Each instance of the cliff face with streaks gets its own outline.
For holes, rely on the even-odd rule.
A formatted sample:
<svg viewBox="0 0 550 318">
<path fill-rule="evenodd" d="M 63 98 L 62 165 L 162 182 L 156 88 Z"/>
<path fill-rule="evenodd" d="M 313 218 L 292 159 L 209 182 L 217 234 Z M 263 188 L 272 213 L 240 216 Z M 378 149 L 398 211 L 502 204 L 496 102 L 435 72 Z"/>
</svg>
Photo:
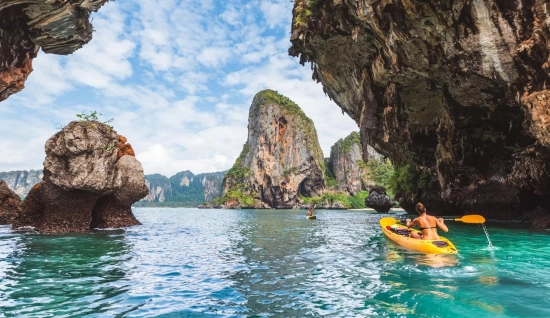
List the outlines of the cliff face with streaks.
<svg viewBox="0 0 550 318">
<path fill-rule="evenodd" d="M 363 153 L 359 133 L 353 131 L 350 135 L 343 139 L 338 140 L 331 148 L 330 157 L 328 161 L 328 167 L 336 180 L 336 188 L 335 190 L 348 193 L 350 195 L 354 195 L 365 189 L 370 185 L 374 185 L 374 183 L 368 179 L 366 163 L 363 160 Z"/>
<path fill-rule="evenodd" d="M 411 193 L 401 193 L 401 205 L 407 208 L 421 198 L 433 213 L 479 213 L 495 219 L 521 219 L 530 210 L 550 210 L 550 89 L 546 88 L 550 81 L 549 41 L 550 37 L 550 3 L 540 0 L 508 1 L 496 0 L 412 1 L 336 0 L 297 0 L 294 7 L 290 54 L 299 57 L 301 63 L 311 62 L 314 80 L 321 82 L 327 95 L 359 125 L 363 146 L 370 145 L 398 165 L 409 165 L 414 171 L 431 176 L 430 186 Z"/>
<path fill-rule="evenodd" d="M 0 180 L 4 180 L 9 188 L 21 197 L 25 197 L 29 192 L 34 185 L 42 181 L 43 175 L 42 170 L 19 170 L 21 171 L 0 172 Z"/>
<path fill-rule="evenodd" d="M 145 180 L 150 193 L 143 199 L 135 204 L 135 206 L 167 206 L 190 207 L 196 207 L 206 202 L 212 202 L 213 199 L 221 195 L 223 179 L 226 172 L 221 172 L 203 173 L 195 175 L 191 171 L 187 170 L 178 173 L 170 178 L 159 174 L 146 175 Z"/>
<path fill-rule="evenodd" d="M 23 90 L 25 82 L 32 70 L 32 59 L 35 58 L 40 48 L 46 53 L 61 54 L 66 55 L 72 53 L 91 40 L 93 29 L 89 20 L 91 11 L 97 11 L 107 0 L 47 0 L 43 1 L 29 0 L 2 0 L 0 4 L 0 101 L 4 100 L 13 94 Z"/>
<path fill-rule="evenodd" d="M 294 102 L 272 90 L 264 90 L 255 95 L 250 108 L 248 123 L 248 138 L 239 157 L 233 166 L 226 174 L 224 182 L 224 195 L 232 191 L 237 191 L 245 193 L 273 208 L 290 208 L 299 204 L 300 196 L 312 197 L 321 195 L 325 189 L 324 168 L 324 159 L 313 123 Z"/>
</svg>

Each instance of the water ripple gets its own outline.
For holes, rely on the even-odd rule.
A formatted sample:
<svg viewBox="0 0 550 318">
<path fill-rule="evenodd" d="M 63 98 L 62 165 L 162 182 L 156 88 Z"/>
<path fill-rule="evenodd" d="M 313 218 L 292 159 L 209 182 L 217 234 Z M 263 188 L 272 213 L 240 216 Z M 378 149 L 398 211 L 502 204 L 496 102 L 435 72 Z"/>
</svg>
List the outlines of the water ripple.
<svg viewBox="0 0 550 318">
<path fill-rule="evenodd" d="M 380 215 L 354 211 L 318 211 L 318 220 L 305 220 L 303 211 L 202 210 L 192 209 L 138 209 L 134 212 L 144 225 L 121 230 L 105 230 L 79 235 L 40 235 L 12 233 L 9 227 L 0 225 L 0 316 L 13 317 L 327 317 L 405 316 L 444 317 L 469 315 L 479 317 L 504 316 L 509 317 L 550 316 L 545 300 L 550 293 L 549 262 L 550 240 L 548 234 L 516 229 L 488 227 L 495 249 L 487 251 L 487 242 L 481 228 L 459 224 L 450 225 L 449 237 L 459 249 L 459 255 L 424 255 L 405 250 L 388 241 L 377 228 Z"/>
</svg>

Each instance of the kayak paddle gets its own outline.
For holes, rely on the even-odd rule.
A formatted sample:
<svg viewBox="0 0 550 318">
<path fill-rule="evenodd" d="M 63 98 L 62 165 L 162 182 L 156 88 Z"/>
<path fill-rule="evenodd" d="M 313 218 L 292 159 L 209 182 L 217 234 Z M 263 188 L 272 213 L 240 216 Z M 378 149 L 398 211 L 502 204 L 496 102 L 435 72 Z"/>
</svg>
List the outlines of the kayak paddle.
<svg viewBox="0 0 550 318">
<path fill-rule="evenodd" d="M 485 223 L 485 219 L 483 216 L 479 215 L 465 215 L 459 218 L 447 219 L 443 219 L 446 220 L 452 220 L 461 222 L 466 223 L 471 223 L 478 224 Z"/>
</svg>

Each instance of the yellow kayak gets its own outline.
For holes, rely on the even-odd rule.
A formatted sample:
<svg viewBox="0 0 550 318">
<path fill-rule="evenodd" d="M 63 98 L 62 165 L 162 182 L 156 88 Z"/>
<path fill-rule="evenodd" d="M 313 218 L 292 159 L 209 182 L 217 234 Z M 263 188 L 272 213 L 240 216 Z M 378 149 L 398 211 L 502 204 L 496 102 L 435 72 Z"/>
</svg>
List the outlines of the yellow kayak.
<svg viewBox="0 0 550 318">
<path fill-rule="evenodd" d="M 316 219 L 316 215 L 312 215 L 310 216 L 306 216 L 308 220 L 309 219 Z"/>
<path fill-rule="evenodd" d="M 390 217 L 385 217 L 380 220 L 380 225 L 384 234 L 391 240 L 399 245 L 409 249 L 428 254 L 455 254 L 458 252 L 452 242 L 441 236 L 439 240 L 422 240 L 411 238 L 406 234 L 406 226 L 400 223 L 400 221 Z M 409 230 L 420 232 L 414 229 Z"/>
</svg>

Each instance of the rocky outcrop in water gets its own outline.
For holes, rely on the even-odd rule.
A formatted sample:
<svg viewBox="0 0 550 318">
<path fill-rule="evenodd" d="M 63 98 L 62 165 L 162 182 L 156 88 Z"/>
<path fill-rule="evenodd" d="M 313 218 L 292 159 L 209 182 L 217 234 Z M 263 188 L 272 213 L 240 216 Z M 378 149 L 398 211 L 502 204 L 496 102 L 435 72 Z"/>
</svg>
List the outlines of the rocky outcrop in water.
<svg viewBox="0 0 550 318">
<path fill-rule="evenodd" d="M 326 94 L 359 124 L 363 146 L 370 145 L 398 165 L 409 165 L 413 170 L 431 176 L 430 186 L 405 196 L 410 206 L 422 196 L 433 201 L 425 203 L 432 213 L 447 213 L 451 211 L 482 214 L 489 218 L 502 219 L 519 219 L 525 212 L 539 208 L 546 211 L 550 208 L 550 135 L 548 127 L 550 98 L 550 65 L 548 44 L 550 39 L 550 4 L 546 1 L 406 1 L 325 1 L 295 1 L 290 54 L 299 57 L 301 63 L 311 62 L 314 80 L 321 82 Z M 446 207 L 435 211 L 430 205 Z"/>
<path fill-rule="evenodd" d="M 48 0 L 44 1 L 28 0 L 2 0 L 0 6 L 0 102 L 9 96 L 22 90 L 25 82 L 32 70 L 32 59 L 36 57 L 40 48 L 46 53 L 61 54 L 66 55 L 72 53 L 91 40 L 93 29 L 89 20 L 91 12 L 96 11 L 108 0 Z"/>
<path fill-rule="evenodd" d="M 291 208 L 298 204 L 301 196 L 312 197 L 321 195 L 325 188 L 323 155 L 318 140 L 316 131 L 313 123 L 294 102 L 272 90 L 265 90 L 256 94 L 250 107 L 248 125 L 248 138 L 239 157 L 233 166 L 226 174 L 224 185 L 224 196 L 231 194 L 241 198 L 249 196 L 275 208 Z"/>
<path fill-rule="evenodd" d="M 32 188 L 22 205 L 21 212 L 13 221 L 13 228 L 31 226 L 42 232 L 85 232 L 95 228 L 115 228 L 141 224 L 131 212 L 131 205 L 148 194 L 141 165 L 134 156 L 128 155 L 117 158 L 119 136 L 111 127 L 97 121 L 73 121 L 45 142 L 46 158 L 44 162 L 44 180 Z"/>
<path fill-rule="evenodd" d="M 20 210 L 21 200 L 18 194 L 17 194 L 9 188 L 4 180 L 0 180 L 0 225 L 11 224 L 14 218 Z"/>
<path fill-rule="evenodd" d="M 0 180 L 4 180 L 9 188 L 15 192 L 15 193 L 24 198 L 29 192 L 32 187 L 36 184 L 42 181 L 43 175 L 42 170 L 31 170 L 27 171 L 23 170 L 18 171 L 0 172 Z"/>
<path fill-rule="evenodd" d="M 391 208 L 395 206 L 395 200 L 388 196 L 385 189 L 383 187 L 375 186 L 369 188 L 369 194 L 365 201 L 365 205 L 375 210 L 380 213 L 388 213 Z"/>
</svg>

